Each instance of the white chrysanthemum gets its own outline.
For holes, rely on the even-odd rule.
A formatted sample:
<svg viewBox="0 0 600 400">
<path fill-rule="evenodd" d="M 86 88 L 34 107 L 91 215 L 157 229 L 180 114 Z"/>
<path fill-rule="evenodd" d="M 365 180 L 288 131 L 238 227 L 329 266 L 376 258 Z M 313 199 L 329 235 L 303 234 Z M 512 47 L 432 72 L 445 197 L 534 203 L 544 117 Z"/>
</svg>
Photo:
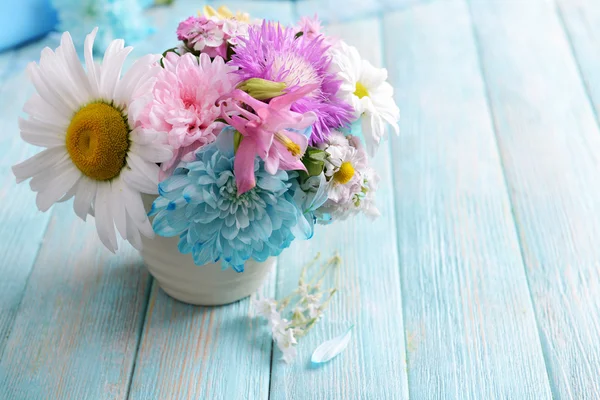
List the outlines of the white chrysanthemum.
<svg viewBox="0 0 600 400">
<path fill-rule="evenodd" d="M 331 50 L 332 58 L 331 68 L 343 82 L 337 95 L 354 107 L 354 116 L 356 120 L 362 116 L 362 130 L 369 153 L 373 156 L 381 140 L 385 134 L 385 123 L 391 125 L 396 133 L 399 133 L 398 121 L 399 117 L 399 110 L 393 98 L 393 88 L 387 81 L 387 70 L 374 67 L 369 61 L 361 59 L 357 49 L 340 40 Z"/>
<path fill-rule="evenodd" d="M 141 247 L 141 234 L 152 238 L 153 232 L 142 202 L 141 193 L 157 194 L 159 168 L 157 164 L 171 158 L 172 153 L 158 133 L 140 131 L 135 118 L 147 101 L 154 81 L 153 77 L 160 68 L 156 63 L 160 55 L 147 55 L 138 60 L 121 79 L 121 68 L 132 47 L 124 48 L 123 40 L 115 40 L 108 46 L 101 65 L 94 63 L 92 50 L 97 28 L 85 38 L 85 70 L 79 61 L 69 33 L 63 33 L 60 46 L 54 52 L 47 47 L 42 51 L 39 65 L 32 63 L 26 69 L 37 91 L 23 107 L 30 119 L 20 119 L 19 124 L 22 138 L 29 143 L 46 149 L 12 168 L 18 182 L 31 178 L 30 187 L 37 193 L 36 204 L 41 211 L 47 211 L 54 203 L 74 197 L 74 212 L 84 220 L 88 214 L 95 215 L 97 232 L 102 242 L 113 252 L 117 249 L 115 226 L 123 238 L 129 241 L 137 248 Z"/>
</svg>

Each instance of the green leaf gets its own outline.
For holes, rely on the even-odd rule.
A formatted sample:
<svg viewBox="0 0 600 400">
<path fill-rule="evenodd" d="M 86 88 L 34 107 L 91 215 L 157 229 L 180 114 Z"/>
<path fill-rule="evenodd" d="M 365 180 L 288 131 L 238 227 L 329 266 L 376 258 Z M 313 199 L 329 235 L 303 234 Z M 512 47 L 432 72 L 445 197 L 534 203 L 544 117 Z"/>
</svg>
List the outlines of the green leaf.
<svg viewBox="0 0 600 400">
<path fill-rule="evenodd" d="M 302 159 L 302 161 L 306 168 L 308 176 L 318 176 L 323 171 L 325 164 L 325 160 L 327 156 L 326 152 L 317 148 L 309 146 L 306 151 Z"/>
</svg>

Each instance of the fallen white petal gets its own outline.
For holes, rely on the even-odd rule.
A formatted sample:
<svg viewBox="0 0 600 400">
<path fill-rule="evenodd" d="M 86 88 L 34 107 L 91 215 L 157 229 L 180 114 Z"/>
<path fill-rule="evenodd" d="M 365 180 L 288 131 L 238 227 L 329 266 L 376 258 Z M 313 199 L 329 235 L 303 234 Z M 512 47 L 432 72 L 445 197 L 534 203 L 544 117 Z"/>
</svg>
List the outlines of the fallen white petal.
<svg viewBox="0 0 600 400">
<path fill-rule="evenodd" d="M 345 333 L 333 339 L 326 341 L 317 347 L 313 353 L 311 358 L 311 362 L 315 364 L 319 364 L 327 362 L 332 359 L 343 351 L 348 345 L 350 341 L 352 334 L 352 330 L 354 326 L 351 326 Z"/>
</svg>

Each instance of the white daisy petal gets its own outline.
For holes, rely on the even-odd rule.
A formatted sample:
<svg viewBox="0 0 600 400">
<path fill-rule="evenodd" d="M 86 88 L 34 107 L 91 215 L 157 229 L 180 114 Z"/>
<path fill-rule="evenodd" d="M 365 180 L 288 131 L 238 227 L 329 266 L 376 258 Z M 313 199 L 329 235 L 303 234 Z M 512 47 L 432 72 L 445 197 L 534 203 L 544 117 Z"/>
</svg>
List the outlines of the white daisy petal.
<svg viewBox="0 0 600 400">
<path fill-rule="evenodd" d="M 135 143 L 139 145 L 146 145 L 151 143 L 157 140 L 161 136 L 165 136 L 160 134 L 161 133 L 151 129 L 142 129 L 144 130 L 138 128 L 133 130 L 130 134 L 130 140 Z"/>
<path fill-rule="evenodd" d="M 93 202 L 95 200 L 98 183 L 84 176 L 78 183 L 74 201 L 73 206 L 75 212 L 78 217 L 85 221 L 88 214 L 90 214 L 90 210 Z"/>
<path fill-rule="evenodd" d="M 98 29 L 96 26 L 91 33 L 87 35 L 84 44 L 84 54 L 87 72 L 88 80 L 90 85 L 92 98 L 98 96 L 100 91 L 100 77 L 96 70 L 96 66 L 94 62 L 93 55 L 93 43 L 97 33 Z"/>
<path fill-rule="evenodd" d="M 145 176 L 142 172 L 135 169 L 127 171 L 122 171 L 121 175 L 126 183 L 131 187 L 138 191 L 142 193 L 151 194 L 158 194 L 158 188 L 156 184 Z"/>
<path fill-rule="evenodd" d="M 29 183 L 32 190 L 38 192 L 44 190 L 49 184 L 51 180 L 55 177 L 64 173 L 74 167 L 71 161 L 68 157 L 63 159 L 52 167 L 45 170 L 39 173 L 32 177 Z"/>
<path fill-rule="evenodd" d="M 139 231 L 136 225 L 133 221 L 129 214 L 126 214 L 126 221 L 127 239 L 132 245 L 135 249 L 141 250 L 142 248 L 141 236 Z"/>
<path fill-rule="evenodd" d="M 39 72 L 48 87 L 53 89 L 66 105 L 71 113 L 76 111 L 81 103 L 77 99 L 76 92 L 81 91 L 74 84 L 70 78 L 70 74 L 65 73 L 70 68 L 65 64 L 60 45 L 55 53 L 47 47 L 42 52 L 39 65 Z"/>
<path fill-rule="evenodd" d="M 20 133 L 23 140 L 33 145 L 47 148 L 65 145 L 65 136 L 64 132 L 50 126 L 45 126 L 37 121 L 33 120 L 25 120 L 19 117 L 19 123 Z"/>
<path fill-rule="evenodd" d="M 141 195 L 130 188 L 124 186 L 123 191 L 123 197 L 126 209 L 129 214 L 136 225 L 142 225 L 148 218 L 141 197 Z"/>
<path fill-rule="evenodd" d="M 32 97 L 28 99 L 23 108 L 23 111 L 31 116 L 31 118 L 57 129 L 66 130 L 70 123 L 70 119 L 64 116 L 57 114 L 55 110 L 49 105 L 36 93 Z"/>
<path fill-rule="evenodd" d="M 58 202 L 64 202 L 71 199 L 75 194 L 76 192 L 79 180 L 81 180 L 82 176 L 82 175 L 79 174 L 79 175 L 76 182 L 75 183 L 64 196 L 57 201 Z"/>
<path fill-rule="evenodd" d="M 137 87 L 141 78 L 147 76 L 150 69 L 153 69 L 151 76 L 155 75 L 158 71 L 160 67 L 156 66 L 155 63 L 160 59 L 161 55 L 149 54 L 142 57 L 135 62 L 128 70 L 123 77 L 118 83 L 115 92 L 115 99 L 120 103 L 124 102 L 127 99 L 132 98 L 133 92 Z"/>
<path fill-rule="evenodd" d="M 132 146 L 132 152 L 138 155 L 148 162 L 155 163 L 159 163 L 164 162 L 170 160 L 173 155 L 172 150 L 167 146 L 159 144 L 149 144 L 142 146 L 134 142 L 131 146 Z"/>
<path fill-rule="evenodd" d="M 62 56 L 65 64 L 70 72 L 70 76 L 73 81 L 75 86 L 78 90 L 74 92 L 80 103 L 80 104 L 88 102 L 92 96 L 92 89 L 87 76 L 80 62 L 71 37 L 69 32 L 64 32 L 61 38 L 61 44 Z"/>
<path fill-rule="evenodd" d="M 62 198 L 65 194 L 71 190 L 81 176 L 80 172 L 73 167 L 67 169 L 62 173 L 55 176 L 47 182 L 47 184 L 44 190 L 39 191 L 36 200 L 36 204 L 41 211 L 47 211 L 51 206 Z"/>
<path fill-rule="evenodd" d="M 110 183 L 105 183 L 103 184 L 99 184 L 97 190 L 96 200 L 94 204 L 95 214 L 96 229 L 99 237 L 102 242 L 113 254 L 118 248 L 114 227 L 113 217 L 111 213 L 110 202 L 111 190 Z"/>
<path fill-rule="evenodd" d="M 143 160 L 139 155 L 133 152 L 128 155 L 127 163 L 136 174 L 139 173 L 143 174 L 146 179 L 147 179 L 148 183 L 157 188 L 159 181 L 159 174 L 160 168 L 154 163 Z"/>
<path fill-rule="evenodd" d="M 134 49 L 131 47 L 123 48 L 124 44 L 123 40 L 114 40 L 106 51 L 103 62 L 103 66 L 101 71 L 100 88 L 100 95 L 105 98 L 113 99 L 115 94 L 115 90 L 120 77 L 123 64 L 127 56 Z"/>
<path fill-rule="evenodd" d="M 31 81 L 32 82 L 41 98 L 57 113 L 61 116 L 66 118 L 70 118 L 72 111 L 61 96 L 51 86 L 49 87 L 41 75 L 39 69 L 40 67 L 34 63 L 30 63 L 27 67 L 27 72 Z"/>
<path fill-rule="evenodd" d="M 112 192 L 110 198 L 110 204 L 113 215 L 114 222 L 117 229 L 119 233 L 123 239 L 127 239 L 126 222 L 126 213 L 125 206 L 122 193 L 122 183 L 120 179 L 116 179 L 111 182 L 111 188 Z"/>
<path fill-rule="evenodd" d="M 29 159 L 24 161 L 23 162 L 12 167 L 13 172 L 16 177 L 18 182 L 28 179 L 50 168 L 68 156 L 64 147 L 56 147 L 47 149 L 35 155 Z"/>
</svg>

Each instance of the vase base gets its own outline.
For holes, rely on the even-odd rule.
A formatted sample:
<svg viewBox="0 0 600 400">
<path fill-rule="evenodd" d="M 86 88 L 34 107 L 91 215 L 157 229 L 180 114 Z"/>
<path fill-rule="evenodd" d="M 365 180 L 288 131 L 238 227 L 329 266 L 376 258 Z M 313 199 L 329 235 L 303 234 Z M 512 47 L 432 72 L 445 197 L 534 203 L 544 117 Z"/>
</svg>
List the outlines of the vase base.
<svg viewBox="0 0 600 400">
<path fill-rule="evenodd" d="M 252 288 L 250 292 L 246 293 L 240 293 L 239 291 L 231 292 L 229 296 L 225 295 L 215 296 L 214 294 L 206 293 L 191 293 L 182 291 L 176 288 L 170 287 L 164 284 L 155 278 L 161 290 L 170 297 L 180 302 L 196 306 L 219 306 L 231 304 L 244 299 L 250 296 L 257 291 L 260 286 L 256 288 Z"/>
<path fill-rule="evenodd" d="M 229 304 L 247 297 L 258 290 L 276 264 L 277 259 L 272 257 L 263 262 L 258 262 L 251 259 L 244 264 L 244 272 L 239 273 L 230 268 L 223 270 L 221 262 L 211 263 L 200 266 L 195 265 L 191 254 L 183 254 L 178 251 L 178 237 L 161 237 L 147 238 L 142 235 L 142 245 L 141 254 L 150 273 L 155 279 L 164 292 L 176 300 L 193 305 L 212 306 Z M 156 196 L 144 195 L 143 199 L 146 209 L 149 210 Z"/>
</svg>

